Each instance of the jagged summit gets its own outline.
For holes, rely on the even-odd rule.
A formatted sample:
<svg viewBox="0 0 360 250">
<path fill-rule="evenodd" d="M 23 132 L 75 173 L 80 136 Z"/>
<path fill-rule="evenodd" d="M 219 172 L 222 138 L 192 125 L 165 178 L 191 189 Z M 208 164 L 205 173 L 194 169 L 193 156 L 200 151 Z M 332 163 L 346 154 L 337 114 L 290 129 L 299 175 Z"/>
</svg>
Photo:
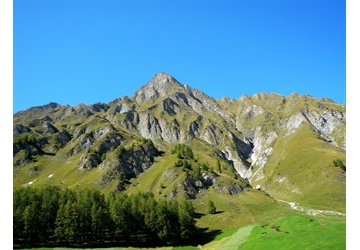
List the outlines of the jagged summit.
<svg viewBox="0 0 360 250">
<path fill-rule="evenodd" d="M 179 82 L 172 76 L 171 75 L 164 72 L 160 72 L 156 74 L 155 75 L 152 79 L 151 82 L 156 83 L 168 82 L 169 83 L 175 83 L 179 84 Z"/>
<path fill-rule="evenodd" d="M 148 100 L 160 98 L 165 96 L 174 91 L 176 91 L 184 88 L 184 86 L 180 83 L 172 76 L 166 73 L 162 72 L 155 74 L 155 76 L 146 84 L 137 90 L 131 98 L 137 102 L 142 102 L 146 100 L 148 101 Z"/>
</svg>

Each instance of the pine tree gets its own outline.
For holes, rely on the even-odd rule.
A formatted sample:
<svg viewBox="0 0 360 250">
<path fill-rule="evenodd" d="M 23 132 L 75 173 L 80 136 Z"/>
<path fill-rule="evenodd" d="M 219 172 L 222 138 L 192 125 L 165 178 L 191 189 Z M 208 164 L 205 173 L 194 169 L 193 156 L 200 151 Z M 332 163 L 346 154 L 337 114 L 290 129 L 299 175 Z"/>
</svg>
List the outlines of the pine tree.
<svg viewBox="0 0 360 250">
<path fill-rule="evenodd" d="M 196 230 L 195 226 L 194 213 L 194 209 L 191 203 L 187 201 L 182 201 L 184 202 L 179 202 L 178 210 L 178 214 L 180 227 L 180 238 L 184 241 L 189 241 L 192 237 L 194 234 Z"/>
<path fill-rule="evenodd" d="M 26 207 L 23 214 L 24 220 L 24 229 L 26 237 L 29 242 L 34 243 L 38 241 L 39 233 L 38 234 L 39 229 L 38 225 L 40 224 L 39 217 L 38 209 L 39 207 L 34 200 L 30 205 L 26 206 Z"/>
</svg>

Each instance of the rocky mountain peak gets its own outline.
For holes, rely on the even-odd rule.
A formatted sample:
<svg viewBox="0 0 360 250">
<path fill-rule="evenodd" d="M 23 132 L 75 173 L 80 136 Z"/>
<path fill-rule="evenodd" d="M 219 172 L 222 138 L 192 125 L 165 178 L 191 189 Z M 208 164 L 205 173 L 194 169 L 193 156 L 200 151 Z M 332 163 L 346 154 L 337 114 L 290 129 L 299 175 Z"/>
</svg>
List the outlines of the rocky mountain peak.
<svg viewBox="0 0 360 250">
<path fill-rule="evenodd" d="M 179 84 L 179 82 L 172 76 L 164 72 L 160 72 L 156 74 L 155 75 L 151 81 L 151 82 L 158 83 L 168 82 L 169 83 L 174 83 Z"/>
<path fill-rule="evenodd" d="M 146 100 L 147 101 L 154 99 L 161 98 L 165 96 L 174 91 L 176 91 L 183 88 L 183 85 L 178 82 L 174 77 L 166 73 L 162 72 L 156 74 L 155 75 L 147 84 L 143 86 L 135 92 L 132 98 L 137 102 L 142 102 Z"/>
</svg>

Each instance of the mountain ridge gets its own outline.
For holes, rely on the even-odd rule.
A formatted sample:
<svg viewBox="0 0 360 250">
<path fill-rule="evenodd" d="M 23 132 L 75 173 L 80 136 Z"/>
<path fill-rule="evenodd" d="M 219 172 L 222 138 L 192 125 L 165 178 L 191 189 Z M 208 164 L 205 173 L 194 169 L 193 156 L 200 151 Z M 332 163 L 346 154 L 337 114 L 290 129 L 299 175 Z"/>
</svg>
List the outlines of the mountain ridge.
<svg viewBox="0 0 360 250">
<path fill-rule="evenodd" d="M 101 183 L 106 178 L 105 185 L 114 182 L 120 172 L 127 173 L 125 178 L 135 178 L 153 164 L 153 159 L 159 156 L 153 152 L 148 155 L 144 167 L 139 163 L 150 151 L 143 146 L 140 139 L 150 140 L 158 150 L 163 151 L 166 158 L 170 148 L 179 143 L 189 145 L 203 158 L 215 165 L 219 161 L 230 170 L 234 169 L 236 178 L 248 179 L 252 185 L 284 198 L 276 189 L 279 185 L 273 179 L 289 181 L 286 186 L 301 190 L 306 187 L 292 184 L 290 178 L 280 175 L 288 170 L 280 165 L 286 157 L 298 158 L 298 152 L 294 151 L 289 157 L 284 145 L 302 148 L 302 145 L 293 145 L 300 130 L 311 152 L 306 153 L 312 156 L 311 163 L 326 171 L 327 164 L 338 158 L 345 162 L 346 148 L 346 105 L 336 103 L 326 98 L 318 99 L 311 96 L 294 93 L 287 97 L 276 93 L 259 93 L 252 96 L 244 95 L 237 99 L 225 97 L 216 100 L 203 92 L 182 84 L 169 74 L 160 72 L 134 93 L 131 97 L 125 96 L 106 103 L 68 105 L 64 106 L 54 102 L 15 113 L 13 118 L 14 126 L 14 172 L 22 172 L 21 167 L 41 169 L 29 172 L 39 174 L 44 168 L 45 162 L 54 160 L 62 162 L 61 157 L 68 157 L 74 169 L 92 170 L 99 169 L 97 180 L 92 183 Z M 125 166 L 113 150 L 121 146 L 129 152 L 136 154 L 141 158 L 129 158 Z M 313 154 L 312 145 L 329 150 L 326 156 Z M 15 176 L 15 182 L 24 184 L 32 177 L 24 175 L 19 179 Z M 287 162 L 300 168 L 299 163 Z M 107 168 L 106 177 L 101 177 Z M 321 161 L 329 162 L 322 165 Z"/>
</svg>

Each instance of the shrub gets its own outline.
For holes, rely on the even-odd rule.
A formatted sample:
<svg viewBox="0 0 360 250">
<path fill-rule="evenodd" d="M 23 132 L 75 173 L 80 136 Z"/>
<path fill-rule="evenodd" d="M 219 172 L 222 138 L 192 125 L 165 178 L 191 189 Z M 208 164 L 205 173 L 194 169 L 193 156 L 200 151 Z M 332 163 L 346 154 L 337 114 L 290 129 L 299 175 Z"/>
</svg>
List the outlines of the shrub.
<svg viewBox="0 0 360 250">
<path fill-rule="evenodd" d="M 119 181 L 123 181 L 124 179 L 124 173 L 122 172 L 120 172 L 118 176 Z"/>
<path fill-rule="evenodd" d="M 217 164 L 216 162 L 218 172 L 221 174 L 222 172 L 221 164 L 219 159 L 217 159 Z"/>
<path fill-rule="evenodd" d="M 123 145 L 121 145 L 117 147 L 116 150 L 116 156 L 119 158 L 121 158 L 123 154 L 123 152 L 124 154 L 126 150 L 125 149 Z"/>
<path fill-rule="evenodd" d="M 208 200 L 208 205 L 207 203 L 208 208 L 208 210 L 207 208 L 209 214 L 215 214 L 216 212 L 216 208 L 214 202 L 212 200 Z"/>
<path fill-rule="evenodd" d="M 176 153 L 178 158 L 181 159 L 194 159 L 194 155 L 192 149 L 188 146 L 184 144 L 178 144 L 172 149 L 171 153 L 174 154 Z"/>
<path fill-rule="evenodd" d="M 268 226 L 268 223 L 264 222 L 263 222 L 259 225 L 264 228 Z"/>
<path fill-rule="evenodd" d="M 175 162 L 174 167 L 178 167 L 183 166 L 183 162 L 180 160 L 179 160 Z"/>
<path fill-rule="evenodd" d="M 340 159 L 336 159 L 335 161 L 334 159 L 332 163 L 334 167 L 338 167 L 344 171 L 346 171 L 346 167 Z"/>
</svg>

